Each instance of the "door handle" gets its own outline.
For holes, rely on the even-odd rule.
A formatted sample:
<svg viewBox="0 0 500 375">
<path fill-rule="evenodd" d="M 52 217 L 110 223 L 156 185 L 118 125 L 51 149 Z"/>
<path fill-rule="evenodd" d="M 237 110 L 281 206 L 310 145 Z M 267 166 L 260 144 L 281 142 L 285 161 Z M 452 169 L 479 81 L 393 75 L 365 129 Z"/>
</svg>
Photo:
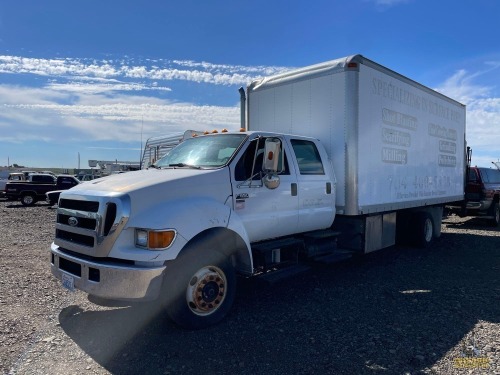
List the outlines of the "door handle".
<svg viewBox="0 0 500 375">
<path fill-rule="evenodd" d="M 293 196 L 297 196 L 297 185 L 296 183 L 292 183 L 291 186 L 291 195 Z"/>
</svg>

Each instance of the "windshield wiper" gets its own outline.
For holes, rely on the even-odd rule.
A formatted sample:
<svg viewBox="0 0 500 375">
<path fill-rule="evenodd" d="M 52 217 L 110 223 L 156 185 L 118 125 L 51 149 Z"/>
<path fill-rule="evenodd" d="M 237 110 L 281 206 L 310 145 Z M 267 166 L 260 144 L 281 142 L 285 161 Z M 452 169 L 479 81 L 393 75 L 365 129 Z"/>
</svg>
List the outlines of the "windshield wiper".
<svg viewBox="0 0 500 375">
<path fill-rule="evenodd" d="M 185 167 L 195 169 L 201 169 L 201 167 L 193 165 L 182 163 L 175 163 L 167 165 L 170 167 Z"/>
</svg>

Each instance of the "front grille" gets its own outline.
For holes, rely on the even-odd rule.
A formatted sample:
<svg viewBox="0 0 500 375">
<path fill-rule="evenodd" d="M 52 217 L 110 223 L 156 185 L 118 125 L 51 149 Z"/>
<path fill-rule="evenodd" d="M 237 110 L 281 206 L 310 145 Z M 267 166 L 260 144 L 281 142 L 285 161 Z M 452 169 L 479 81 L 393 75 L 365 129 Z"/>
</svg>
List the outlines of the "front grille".
<svg viewBox="0 0 500 375">
<path fill-rule="evenodd" d="M 127 222 L 130 214 L 130 199 L 128 195 L 107 197 L 93 196 L 88 200 L 82 196 L 78 196 L 77 199 L 71 199 L 71 194 L 60 199 L 57 215 L 56 224 L 56 233 L 55 244 L 78 253 L 96 257 L 101 259 L 108 256 L 115 241 Z M 98 279 L 96 274 L 94 279 Z"/>
<path fill-rule="evenodd" d="M 89 247 L 93 247 L 94 245 L 94 239 L 92 236 L 88 236 L 59 229 L 57 229 L 56 232 L 56 238 L 62 239 L 63 240 L 68 241 L 81 245 Z"/>
<path fill-rule="evenodd" d="M 78 218 L 78 227 L 81 228 L 93 230 L 96 230 L 97 221 L 93 218 Z M 68 221 L 70 217 L 73 217 L 70 215 L 60 214 L 58 215 L 57 216 L 57 223 L 68 225 L 69 221 Z"/>
<path fill-rule="evenodd" d="M 71 199 L 60 199 L 58 207 L 63 208 L 82 211 L 93 212 L 98 212 L 99 208 L 99 202 L 95 201 L 69 200 Z"/>
</svg>

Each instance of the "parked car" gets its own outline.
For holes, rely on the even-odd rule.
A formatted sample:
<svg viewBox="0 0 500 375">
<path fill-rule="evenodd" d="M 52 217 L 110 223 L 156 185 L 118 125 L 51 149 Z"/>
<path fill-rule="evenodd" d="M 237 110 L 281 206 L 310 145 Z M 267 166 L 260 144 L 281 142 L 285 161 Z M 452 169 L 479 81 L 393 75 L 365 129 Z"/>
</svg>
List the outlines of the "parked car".
<svg viewBox="0 0 500 375">
<path fill-rule="evenodd" d="M 67 175 L 60 175 L 56 177 L 50 174 L 34 174 L 28 176 L 28 180 L 21 182 L 8 182 L 5 188 L 5 194 L 8 199 L 17 200 L 21 200 L 22 205 L 29 206 L 34 205 L 39 200 L 46 198 L 45 194 L 49 191 L 60 190 L 66 190 L 77 185 L 81 182 L 73 176 Z"/>
<path fill-rule="evenodd" d="M 50 191 L 45 194 L 46 196 L 46 202 L 51 206 L 58 204 L 60 193 L 65 190 L 56 190 L 54 191 Z"/>
<path fill-rule="evenodd" d="M 500 223 L 500 170 L 491 168 L 479 167 L 471 167 L 470 169 L 465 191 L 465 197 L 466 207 L 465 214 L 469 216 L 481 216 L 490 219 L 491 223 L 497 227 Z"/>
<path fill-rule="evenodd" d="M 4 190 L 7 183 L 9 182 L 22 181 L 26 181 L 28 178 L 29 174 L 27 174 L 23 172 L 11 172 L 8 177 L 9 178 L 0 180 L 0 190 L 2 191 Z"/>
<path fill-rule="evenodd" d="M 11 182 L 22 181 L 26 181 L 29 175 L 29 172 L 28 174 L 24 172 L 11 172 L 8 177 L 9 178 L 0 180 L 0 197 L 5 197 L 5 188 L 7 184 L 7 183 Z"/>
</svg>

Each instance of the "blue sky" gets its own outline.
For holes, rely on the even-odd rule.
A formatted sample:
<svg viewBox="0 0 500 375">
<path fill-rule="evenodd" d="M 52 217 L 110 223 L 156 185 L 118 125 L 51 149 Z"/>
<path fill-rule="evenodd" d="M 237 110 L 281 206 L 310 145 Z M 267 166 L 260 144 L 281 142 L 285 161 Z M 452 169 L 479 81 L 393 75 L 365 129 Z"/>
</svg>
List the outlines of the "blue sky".
<svg viewBox="0 0 500 375">
<path fill-rule="evenodd" d="M 313 0 L 194 1 L 64 0 L 5 0 L 0 3 L 0 166 L 14 163 L 27 166 L 77 168 L 79 153 L 82 168 L 87 167 L 87 159 L 133 161 L 139 160 L 141 146 L 148 137 L 191 129 L 239 129 L 239 88 L 260 77 L 358 53 L 467 105 L 467 142 L 473 149 L 473 164 L 489 166 L 500 158 L 500 0 L 453 1 L 417 0 L 353 0 L 349 1 Z"/>
</svg>

